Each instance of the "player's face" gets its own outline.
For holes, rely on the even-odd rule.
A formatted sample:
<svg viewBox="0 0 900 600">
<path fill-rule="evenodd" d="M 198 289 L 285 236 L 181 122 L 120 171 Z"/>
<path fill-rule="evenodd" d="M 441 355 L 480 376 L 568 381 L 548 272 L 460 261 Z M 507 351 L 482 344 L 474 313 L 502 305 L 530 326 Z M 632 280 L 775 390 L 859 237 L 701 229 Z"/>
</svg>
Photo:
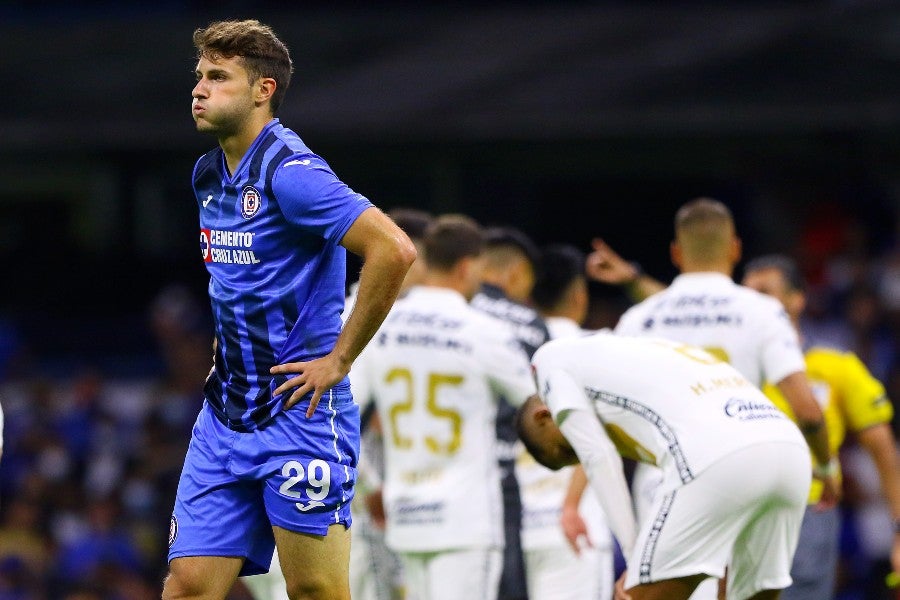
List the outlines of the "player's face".
<svg viewBox="0 0 900 600">
<path fill-rule="evenodd" d="M 202 56 L 196 66 L 197 83 L 192 92 L 192 114 L 198 131 L 209 132 L 221 137 L 236 134 L 248 119 L 254 107 L 253 87 L 239 57 L 226 58 L 215 56 Z"/>
<path fill-rule="evenodd" d="M 578 458 L 571 446 L 562 434 L 543 402 L 530 401 L 525 407 L 524 423 L 522 435 L 527 436 L 534 459 L 546 467 L 555 470 L 578 462 Z"/>
<path fill-rule="evenodd" d="M 746 286 L 777 299 L 781 302 L 790 318 L 797 323 L 805 307 L 805 296 L 802 291 L 791 287 L 784 275 L 779 269 L 772 267 L 759 269 L 746 274 L 742 283 Z"/>
<path fill-rule="evenodd" d="M 786 282 L 780 271 L 775 268 L 762 268 L 750 272 L 746 274 L 743 280 L 742 284 L 761 293 L 778 299 L 785 307 L 787 304 L 789 290 Z"/>
</svg>

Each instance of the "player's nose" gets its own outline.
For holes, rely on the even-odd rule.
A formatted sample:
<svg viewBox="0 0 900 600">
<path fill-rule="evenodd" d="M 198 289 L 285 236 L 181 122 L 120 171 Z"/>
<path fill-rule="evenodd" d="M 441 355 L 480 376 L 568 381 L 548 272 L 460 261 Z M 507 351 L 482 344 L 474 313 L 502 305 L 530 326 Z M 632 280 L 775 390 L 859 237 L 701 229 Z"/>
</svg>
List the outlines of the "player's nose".
<svg viewBox="0 0 900 600">
<path fill-rule="evenodd" d="M 192 91 L 192 97 L 196 99 L 199 98 L 203 98 L 208 96 L 208 91 L 206 86 L 202 79 L 197 82 Z"/>
</svg>

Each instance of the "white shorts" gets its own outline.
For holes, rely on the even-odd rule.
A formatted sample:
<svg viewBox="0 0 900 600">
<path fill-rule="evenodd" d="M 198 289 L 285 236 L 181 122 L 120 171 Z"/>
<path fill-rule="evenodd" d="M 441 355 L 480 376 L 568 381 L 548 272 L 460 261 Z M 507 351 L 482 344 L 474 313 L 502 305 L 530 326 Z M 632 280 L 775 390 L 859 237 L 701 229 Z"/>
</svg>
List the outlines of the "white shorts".
<svg viewBox="0 0 900 600">
<path fill-rule="evenodd" d="M 406 582 L 407 596 L 408 600 L 469 600 L 476 599 L 497 600 L 504 551 L 500 548 L 491 549 L 466 549 L 421 553 L 399 553 Z"/>
<path fill-rule="evenodd" d="M 647 518 L 643 521 L 628 566 L 626 589 L 642 584 L 705 573 L 721 579 L 728 565 L 728 598 L 740 600 L 766 589 L 781 589 L 791 584 L 790 567 L 797 544 L 811 478 L 811 463 L 808 448 L 804 445 L 779 442 L 754 445 L 728 455 L 707 468 L 689 483 L 657 499 Z"/>
<path fill-rule="evenodd" d="M 614 584 L 613 553 L 611 548 L 583 548 L 579 556 L 570 547 L 566 545 L 561 547 L 552 547 L 528 550 L 524 552 L 528 591 L 528 597 L 532 600 L 609 600 L 612 596 Z"/>
</svg>

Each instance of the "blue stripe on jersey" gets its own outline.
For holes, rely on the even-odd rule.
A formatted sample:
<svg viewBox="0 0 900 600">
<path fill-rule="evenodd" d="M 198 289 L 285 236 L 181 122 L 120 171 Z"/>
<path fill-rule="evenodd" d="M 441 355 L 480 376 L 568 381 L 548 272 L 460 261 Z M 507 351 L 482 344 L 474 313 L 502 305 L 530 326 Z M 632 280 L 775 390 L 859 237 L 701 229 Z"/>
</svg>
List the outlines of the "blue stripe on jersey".
<svg viewBox="0 0 900 600">
<path fill-rule="evenodd" d="M 218 148 L 198 159 L 192 178 L 200 216 L 200 238 L 202 255 L 210 275 L 209 291 L 218 345 L 214 375 L 204 388 L 207 400 L 218 419 L 234 430 L 251 431 L 271 419 L 282 407 L 270 392 L 287 378 L 272 378 L 268 370 L 275 364 L 312 360 L 330 352 L 340 331 L 343 302 L 345 251 L 338 243 L 356 218 L 372 204 L 339 181 L 325 161 L 310 151 L 298 136 L 274 119 L 262 130 L 233 174 L 227 172 L 223 152 Z M 349 386 L 344 380 L 335 389 Z"/>
<path fill-rule="evenodd" d="M 244 363 L 253 365 L 253 372 L 252 385 L 246 398 L 248 407 L 253 408 L 258 404 L 262 395 L 264 400 L 268 400 L 268 394 L 261 394 L 264 388 L 268 389 L 272 378 L 269 371 L 277 362 L 275 353 L 268 342 L 270 338 L 267 317 L 268 308 L 264 305 L 262 297 L 250 297 L 244 302 L 243 311 L 248 341 L 241 346 L 244 352 Z"/>
<path fill-rule="evenodd" d="M 258 147 L 252 160 L 249 165 L 248 171 L 247 182 L 253 185 L 260 185 L 260 176 L 264 161 L 268 158 L 265 154 L 275 145 L 278 140 L 276 136 L 273 132 L 269 131 Z"/>
</svg>

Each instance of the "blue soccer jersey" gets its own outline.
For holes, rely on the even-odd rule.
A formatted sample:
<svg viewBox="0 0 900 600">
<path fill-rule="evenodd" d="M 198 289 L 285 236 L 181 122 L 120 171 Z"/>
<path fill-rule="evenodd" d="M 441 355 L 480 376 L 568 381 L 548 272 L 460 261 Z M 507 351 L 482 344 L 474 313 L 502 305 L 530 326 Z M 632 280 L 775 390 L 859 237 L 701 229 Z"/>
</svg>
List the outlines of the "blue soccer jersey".
<svg viewBox="0 0 900 600">
<path fill-rule="evenodd" d="M 209 405 L 224 424 L 235 431 L 252 431 L 273 418 L 291 392 L 276 397 L 272 391 L 288 378 L 268 373 L 273 365 L 319 358 L 332 350 L 340 330 L 344 298 L 346 253 L 339 243 L 356 218 L 373 204 L 339 180 L 322 158 L 314 154 L 294 132 L 272 119 L 252 144 L 233 175 L 228 172 L 223 151 L 219 147 L 201 157 L 194 168 L 193 185 L 200 214 L 200 250 L 210 275 L 209 290 L 215 326 L 216 347 L 215 366 L 203 389 Z M 336 391 L 350 390 L 346 379 L 334 387 Z"/>
</svg>

